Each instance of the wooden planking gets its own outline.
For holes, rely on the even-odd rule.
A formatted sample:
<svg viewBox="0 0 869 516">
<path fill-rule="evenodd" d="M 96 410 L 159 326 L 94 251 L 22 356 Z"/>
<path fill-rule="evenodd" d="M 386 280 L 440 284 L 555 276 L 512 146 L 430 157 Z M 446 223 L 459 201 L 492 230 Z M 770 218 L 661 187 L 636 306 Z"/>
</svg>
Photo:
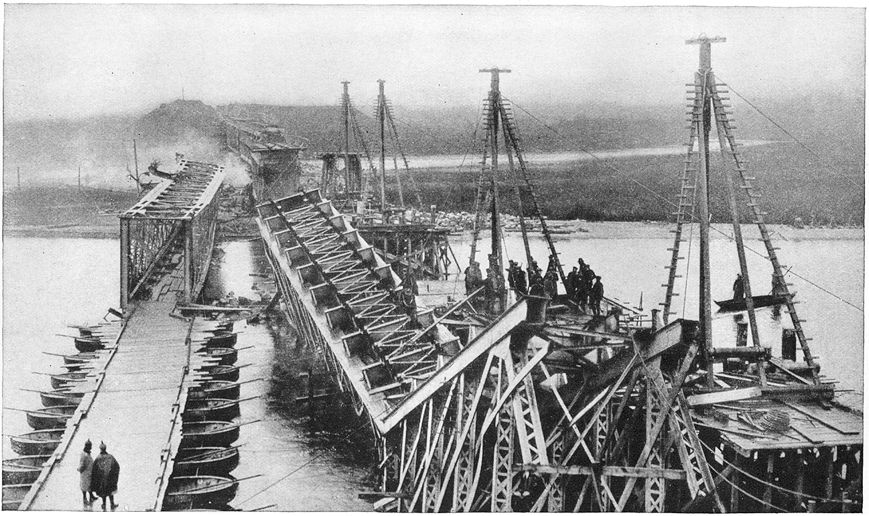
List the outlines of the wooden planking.
<svg viewBox="0 0 869 516">
<path fill-rule="evenodd" d="M 835 407 L 826 411 L 815 403 L 809 402 L 789 402 L 785 404 L 770 399 L 745 402 L 730 402 L 725 405 L 714 405 L 717 410 L 728 415 L 731 419 L 725 427 L 710 415 L 701 415 L 693 410 L 693 418 L 704 425 L 731 431 L 722 433 L 722 439 L 729 443 L 744 457 L 755 451 L 812 448 L 823 446 L 862 445 L 862 419 L 860 415 Z M 738 419 L 738 413 L 744 412 L 753 414 L 755 421 L 762 412 L 773 409 L 782 410 L 790 415 L 791 429 L 786 433 L 761 432 L 756 428 Z M 753 434 L 762 434 L 762 437 L 754 437 Z"/>
<path fill-rule="evenodd" d="M 70 444 L 54 465 L 28 505 L 29 510 L 76 510 L 80 508 L 81 495 L 78 486 L 77 466 L 84 441 L 90 439 L 94 445 L 94 457 L 98 454 L 99 442 L 106 441 L 109 451 L 121 464 L 117 501 L 123 510 L 145 511 L 159 509 L 162 485 L 160 481 L 167 472 L 163 461 L 164 451 L 172 437 L 180 438 L 180 429 L 173 425 L 175 407 L 182 384 L 191 378 L 184 372 L 188 362 L 187 338 L 192 322 L 168 316 L 174 307 L 173 302 L 149 302 L 138 305 L 129 320 L 115 352 L 104 366 L 102 383 L 89 406 L 81 407 L 86 411 L 68 433 Z M 130 395 L 143 390 L 149 391 L 147 396 Z"/>
</svg>

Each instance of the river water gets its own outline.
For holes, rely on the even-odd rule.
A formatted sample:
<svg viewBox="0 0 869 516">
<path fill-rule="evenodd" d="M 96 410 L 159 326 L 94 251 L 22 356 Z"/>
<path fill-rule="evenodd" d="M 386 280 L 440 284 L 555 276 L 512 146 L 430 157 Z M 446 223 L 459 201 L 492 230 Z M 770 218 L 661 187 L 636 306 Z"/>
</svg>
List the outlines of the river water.
<svg viewBox="0 0 869 516">
<path fill-rule="evenodd" d="M 597 150 L 592 155 L 587 152 L 572 151 L 537 153 L 528 153 L 523 156 L 529 164 L 542 166 L 581 162 L 603 159 L 618 159 L 660 156 L 677 156 L 684 155 L 687 147 L 678 145 L 671 146 L 649 147 L 627 149 Z M 416 156 L 412 155 L 407 157 L 410 169 L 457 168 L 464 166 L 469 166 L 477 161 L 479 157 L 457 154 L 441 154 L 435 155 Z M 740 144 L 744 147 L 749 147 L 772 144 L 778 142 L 763 140 L 741 140 Z M 316 168 L 322 164 L 320 160 L 303 160 L 310 166 Z M 711 152 L 717 152 L 720 147 L 718 142 L 712 141 L 709 147 Z"/>
<path fill-rule="evenodd" d="M 375 489 L 374 464 L 367 428 L 348 409 L 332 405 L 311 410 L 293 401 L 299 393 L 299 374 L 314 365 L 313 352 L 294 340 L 292 331 L 280 317 L 255 325 L 239 325 L 238 348 L 253 346 L 240 352 L 238 364 L 252 364 L 242 369 L 241 380 L 263 379 L 243 386 L 242 397 L 261 396 L 242 405 L 242 419 L 262 421 L 242 427 L 241 463 L 234 476 L 262 475 L 242 483 L 233 506 L 247 510 L 267 506 L 283 511 L 370 510 L 370 504 L 359 500 L 356 493 Z M 118 241 L 114 239 L 77 239 L 5 238 L 3 248 L 3 407 L 39 408 L 38 395 L 20 389 L 48 389 L 48 378 L 30 372 L 56 372 L 60 360 L 41 352 L 74 353 L 71 340 L 55 334 L 72 332 L 65 325 L 96 322 L 108 308 L 118 306 Z M 793 239 L 777 242 L 781 258 L 793 271 L 862 309 L 857 309 L 797 277 L 788 276 L 798 294 L 798 310 L 822 367 L 821 372 L 840 380 L 839 388 L 863 392 L 863 240 L 831 238 Z M 607 295 L 637 306 L 642 295 L 646 310 L 661 302 L 671 242 L 664 238 L 636 238 L 636 225 L 625 224 L 629 238 L 612 233 L 605 237 L 583 234 L 554 236 L 561 258 L 569 268 L 581 256 L 603 279 Z M 262 275 L 267 269 L 259 242 L 232 241 L 220 243 L 208 290 L 215 295 L 231 291 L 240 296 L 258 299 L 257 290 L 270 287 Z M 711 245 L 713 271 L 712 290 L 714 299 L 727 299 L 739 263 L 729 240 L 716 234 Z M 778 354 L 781 318 L 768 309 L 761 309 L 758 317 L 762 340 Z M 736 323 L 733 316 L 717 314 L 712 327 L 717 346 L 733 346 Z M 749 251 L 749 268 L 755 276 L 755 294 L 768 292 L 770 265 Z M 678 312 L 690 318 L 697 318 L 696 280 L 692 280 L 674 305 Z M 29 431 L 22 413 L 3 411 L 3 435 L 13 435 Z M 515 233 L 506 236 L 508 258 L 524 262 L 521 238 Z M 469 236 L 454 236 L 450 239 L 460 263 L 467 264 Z M 531 252 L 544 265 L 548 252 L 543 238 L 532 237 Z M 699 246 L 694 238 L 688 276 L 696 279 Z M 747 244 L 753 249 L 763 249 L 754 232 L 746 230 Z M 13 456 L 7 438 L 3 439 L 3 457 Z M 135 457 L 117 457 L 122 465 Z M 490 244 L 484 240 L 479 247 L 484 253 Z M 456 292 L 464 290 L 459 280 Z"/>
</svg>

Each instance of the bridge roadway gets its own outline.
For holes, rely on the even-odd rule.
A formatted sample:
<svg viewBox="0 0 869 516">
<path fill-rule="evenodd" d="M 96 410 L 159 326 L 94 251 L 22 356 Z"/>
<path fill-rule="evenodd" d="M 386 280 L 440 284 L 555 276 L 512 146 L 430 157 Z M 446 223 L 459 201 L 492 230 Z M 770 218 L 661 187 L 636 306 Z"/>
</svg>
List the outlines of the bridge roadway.
<svg viewBox="0 0 869 516">
<path fill-rule="evenodd" d="M 184 407 L 187 389 L 193 379 L 188 368 L 191 360 L 190 337 L 195 319 L 185 320 L 170 315 L 176 303 L 172 301 L 146 301 L 138 304 L 119 335 L 117 343 L 98 367 L 93 392 L 86 395 L 74 417 L 68 424 L 63 441 L 22 505 L 21 509 L 45 511 L 80 509 L 82 505 L 77 468 L 85 441 L 89 439 L 93 442 L 93 458 L 98 455 L 100 441 L 107 443 L 108 450 L 120 463 L 118 493 L 115 498 L 119 510 L 132 511 L 160 510 L 167 480 L 171 471 L 173 453 L 167 453 L 178 446 L 181 436 L 179 407 Z"/>
</svg>

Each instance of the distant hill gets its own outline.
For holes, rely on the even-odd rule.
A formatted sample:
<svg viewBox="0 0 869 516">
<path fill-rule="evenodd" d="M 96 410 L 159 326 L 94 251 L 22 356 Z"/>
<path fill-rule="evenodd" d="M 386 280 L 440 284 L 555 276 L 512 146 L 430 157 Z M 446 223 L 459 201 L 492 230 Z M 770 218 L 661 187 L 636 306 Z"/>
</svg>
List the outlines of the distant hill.
<svg viewBox="0 0 869 516">
<path fill-rule="evenodd" d="M 199 100 L 176 100 L 170 103 L 163 104 L 136 120 L 133 126 L 133 131 L 137 138 L 148 144 L 174 144 L 188 137 L 206 138 L 210 137 L 218 139 L 222 131 L 220 115 L 216 109 Z"/>
<path fill-rule="evenodd" d="M 221 133 L 220 116 L 214 108 L 196 100 L 178 100 L 158 106 L 150 112 L 136 115 L 102 116 L 81 119 L 41 120 L 8 123 L 5 128 L 4 151 L 4 186 L 17 183 L 17 167 L 21 168 L 21 176 L 23 184 L 73 184 L 77 182 L 78 168 L 81 166 L 83 185 L 128 190 L 135 188 L 133 182 L 127 178 L 128 169 L 134 170 L 133 140 L 136 140 L 139 171 L 144 172 L 152 159 L 167 164 L 174 161 L 175 152 L 181 152 L 192 158 L 223 161 L 219 138 Z"/>
<path fill-rule="evenodd" d="M 4 146 L 4 183 L 7 187 L 16 183 L 16 168 L 20 166 L 23 184 L 75 183 L 81 165 L 84 186 L 131 190 L 134 184 L 125 176 L 133 166 L 132 139 L 136 139 L 140 172 L 153 160 L 169 165 L 178 151 L 187 157 L 229 164 L 236 180 L 244 180 L 243 165 L 221 148 L 221 115 L 261 118 L 283 127 L 286 133 L 308 139 L 307 158 L 318 152 L 337 149 L 344 134 L 339 106 L 286 106 L 238 103 L 212 107 L 198 100 L 174 100 L 145 113 L 64 120 L 35 120 L 6 123 Z M 864 157 L 864 96 L 836 96 L 813 94 L 751 100 L 761 112 L 731 93 L 739 140 L 761 139 L 791 143 L 754 150 L 752 170 L 775 186 L 766 196 L 786 199 L 770 218 L 783 221 L 822 212 L 834 220 L 862 220 L 863 189 L 852 185 L 863 185 Z M 604 150 L 679 145 L 687 140 L 684 102 L 678 101 L 668 106 L 628 106 L 613 104 L 514 104 L 514 110 L 525 152 Z M 632 184 L 600 167 L 588 165 L 581 171 L 572 166 L 540 171 L 541 192 L 547 192 L 553 216 L 604 218 L 667 218 L 664 209 L 634 194 Z M 403 147 L 408 155 L 469 154 L 468 164 L 476 162 L 480 147 L 479 106 L 420 107 L 395 106 L 394 112 Z M 449 178 L 435 174 L 423 180 L 426 202 L 470 210 L 462 196 L 472 191 L 473 177 Z M 639 173 L 635 180 L 660 185 L 661 194 L 676 186 L 679 160 L 642 159 L 629 164 Z M 356 116 L 370 150 L 376 155 L 377 136 L 372 105 L 356 105 Z M 792 141 L 792 135 L 811 151 Z"/>
</svg>

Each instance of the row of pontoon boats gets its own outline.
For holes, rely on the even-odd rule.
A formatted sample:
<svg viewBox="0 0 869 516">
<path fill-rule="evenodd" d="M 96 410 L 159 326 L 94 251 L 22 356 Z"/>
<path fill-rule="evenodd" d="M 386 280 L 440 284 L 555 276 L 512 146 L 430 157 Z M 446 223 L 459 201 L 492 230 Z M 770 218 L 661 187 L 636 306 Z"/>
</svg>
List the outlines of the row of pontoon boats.
<svg viewBox="0 0 869 516">
<path fill-rule="evenodd" d="M 236 350 L 237 334 L 232 332 L 232 323 L 216 325 L 195 352 L 203 358 L 203 365 L 195 371 L 195 382 L 189 391 L 182 415 L 182 437 L 164 500 L 164 510 L 225 507 L 234 497 L 239 482 L 229 474 L 239 465 L 239 449 L 232 444 L 238 440 L 241 426 L 248 423 L 240 422 L 241 385 L 249 382 L 239 382 L 239 372 L 245 365 L 236 365 L 240 348 Z M 81 335 L 72 337 L 78 353 L 68 355 L 52 354 L 62 358 L 65 373 L 49 374 L 51 390 L 38 391 L 43 408 L 24 411 L 29 425 L 34 431 L 10 437 L 12 450 L 20 456 L 3 460 L 3 510 L 16 510 L 63 440 L 68 421 L 74 416 L 85 396 L 94 391 L 97 374 L 103 370 L 122 323 L 118 321 L 93 326 L 76 326 Z"/>
</svg>

